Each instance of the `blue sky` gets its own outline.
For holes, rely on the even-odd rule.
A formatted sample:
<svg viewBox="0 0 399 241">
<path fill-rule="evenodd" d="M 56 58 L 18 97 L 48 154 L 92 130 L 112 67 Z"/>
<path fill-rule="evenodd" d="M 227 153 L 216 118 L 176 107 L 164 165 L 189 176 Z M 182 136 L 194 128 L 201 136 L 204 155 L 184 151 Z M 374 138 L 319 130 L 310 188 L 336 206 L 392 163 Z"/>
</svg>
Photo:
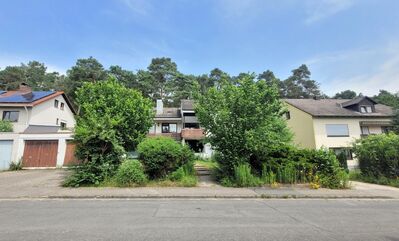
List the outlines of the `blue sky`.
<svg viewBox="0 0 399 241">
<path fill-rule="evenodd" d="M 106 68 L 110 65 L 118 65 L 131 70 L 146 68 L 153 57 L 170 56 L 177 64 L 180 72 L 196 74 L 208 73 L 211 69 L 218 67 L 233 75 L 242 72 L 261 72 L 270 68 L 279 78 L 286 78 L 291 70 L 303 63 L 308 64 L 314 79 L 321 83 L 321 89 L 329 95 L 348 88 L 370 95 L 377 93 L 379 89 L 387 89 L 394 92 L 399 91 L 399 0 L 283 0 L 279 1 L 257 0 L 73 0 L 64 1 L 42 0 L 0 0 L 0 68 L 32 60 L 37 60 L 45 63 L 49 69 L 63 73 L 74 64 L 77 58 L 96 57 Z"/>
</svg>

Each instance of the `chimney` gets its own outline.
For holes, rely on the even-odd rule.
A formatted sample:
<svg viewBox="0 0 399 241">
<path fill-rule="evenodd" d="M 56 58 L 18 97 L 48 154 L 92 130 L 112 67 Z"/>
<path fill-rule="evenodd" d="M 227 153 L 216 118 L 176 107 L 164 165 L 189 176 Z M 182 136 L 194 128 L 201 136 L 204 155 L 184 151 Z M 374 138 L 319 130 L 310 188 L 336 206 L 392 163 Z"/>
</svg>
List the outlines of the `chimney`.
<svg viewBox="0 0 399 241">
<path fill-rule="evenodd" d="M 162 114 L 163 112 L 163 103 L 162 99 L 157 99 L 156 104 L 156 114 Z"/>
<path fill-rule="evenodd" d="M 21 83 L 19 87 L 19 91 L 23 93 L 21 94 L 28 94 L 32 92 L 32 90 L 30 86 L 29 86 L 25 83 Z"/>
</svg>

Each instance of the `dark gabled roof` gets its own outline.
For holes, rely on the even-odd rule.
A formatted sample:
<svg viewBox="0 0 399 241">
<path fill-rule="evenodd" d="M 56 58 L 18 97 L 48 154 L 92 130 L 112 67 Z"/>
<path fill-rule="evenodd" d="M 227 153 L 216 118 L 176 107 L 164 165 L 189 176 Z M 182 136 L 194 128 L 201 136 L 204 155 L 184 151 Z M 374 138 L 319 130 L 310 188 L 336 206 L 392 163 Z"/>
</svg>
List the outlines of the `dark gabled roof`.
<svg viewBox="0 0 399 241">
<path fill-rule="evenodd" d="M 358 104 L 365 99 L 366 99 L 375 104 L 377 104 L 377 102 L 370 98 L 366 96 L 361 96 L 357 97 L 348 101 L 341 103 L 342 107 L 346 107 L 351 106 L 357 104 Z"/>
<path fill-rule="evenodd" d="M 11 92 L 9 96 L 6 92 L 1 93 L 0 98 L 0 103 L 31 103 L 53 94 L 57 92 L 53 91 L 34 91 L 27 93 L 26 93 L 15 91 L 16 92 Z M 1 95 L 5 94 L 4 95 L 4 96 Z"/>
<path fill-rule="evenodd" d="M 185 99 L 181 100 L 181 107 L 183 111 L 186 110 L 194 110 L 194 101 L 192 100 Z"/>
<path fill-rule="evenodd" d="M 60 126 L 53 126 L 35 125 L 29 125 L 25 130 L 23 133 L 26 134 L 45 134 L 54 133 L 58 133 L 61 128 Z"/>
<path fill-rule="evenodd" d="M 161 114 L 157 114 L 156 113 L 155 118 L 181 118 L 181 116 L 179 108 L 163 108 L 163 113 Z"/>
<path fill-rule="evenodd" d="M 284 101 L 289 104 L 313 116 L 320 117 L 393 117 L 393 111 L 391 107 L 385 105 L 379 104 L 375 105 L 375 112 L 371 113 L 362 113 L 350 110 L 342 107 L 342 104 L 351 101 L 350 99 L 320 99 L 316 100 L 312 99 L 285 99 Z"/>
</svg>

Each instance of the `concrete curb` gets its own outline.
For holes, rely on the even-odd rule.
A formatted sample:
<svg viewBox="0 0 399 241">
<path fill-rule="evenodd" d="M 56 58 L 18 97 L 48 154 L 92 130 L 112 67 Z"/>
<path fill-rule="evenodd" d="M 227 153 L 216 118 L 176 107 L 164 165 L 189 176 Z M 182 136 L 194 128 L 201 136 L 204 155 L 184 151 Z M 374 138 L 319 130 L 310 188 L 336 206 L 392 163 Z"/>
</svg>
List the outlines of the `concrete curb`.
<svg viewBox="0 0 399 241">
<path fill-rule="evenodd" d="M 200 196 L 180 195 L 179 196 L 169 195 L 159 196 L 161 195 L 137 195 L 133 196 L 119 195 L 96 195 L 98 196 L 86 195 L 73 196 L 71 195 L 52 195 L 50 196 L 35 196 L 31 197 L 27 196 L 13 197 L 0 197 L 0 200 L 32 199 L 91 199 L 383 199 L 396 200 L 395 198 L 386 196 L 342 196 L 334 195 L 330 196 L 316 195 L 255 195 L 251 196 L 245 195 L 242 196 L 238 195 L 223 195 L 225 196 L 217 195 L 213 196 L 209 195 Z"/>
</svg>

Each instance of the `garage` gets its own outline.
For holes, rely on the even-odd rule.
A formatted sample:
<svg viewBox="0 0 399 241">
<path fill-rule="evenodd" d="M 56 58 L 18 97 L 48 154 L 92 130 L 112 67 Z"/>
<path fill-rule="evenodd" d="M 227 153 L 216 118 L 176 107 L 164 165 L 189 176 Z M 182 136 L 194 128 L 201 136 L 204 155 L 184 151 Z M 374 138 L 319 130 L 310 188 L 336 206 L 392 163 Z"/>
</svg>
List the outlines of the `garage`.
<svg viewBox="0 0 399 241">
<path fill-rule="evenodd" d="M 79 164 L 79 160 L 76 158 L 75 154 L 76 148 L 76 144 L 70 141 L 67 141 L 65 156 L 63 165 L 66 166 L 71 166 Z"/>
<path fill-rule="evenodd" d="M 58 140 L 26 140 L 25 145 L 23 157 L 23 167 L 56 167 L 57 160 L 58 146 Z"/>
<path fill-rule="evenodd" d="M 11 140 L 0 140 L 0 170 L 5 170 L 9 168 L 9 165 L 11 161 L 12 151 L 13 141 Z"/>
</svg>

